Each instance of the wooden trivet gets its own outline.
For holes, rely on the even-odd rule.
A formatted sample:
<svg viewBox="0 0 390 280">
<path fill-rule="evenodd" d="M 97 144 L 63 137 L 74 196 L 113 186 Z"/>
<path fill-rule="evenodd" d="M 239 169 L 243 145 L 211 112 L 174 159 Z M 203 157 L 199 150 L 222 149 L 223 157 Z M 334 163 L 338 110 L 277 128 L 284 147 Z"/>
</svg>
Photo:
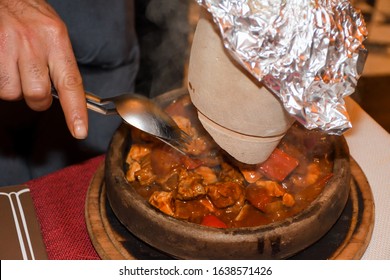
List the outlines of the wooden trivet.
<svg viewBox="0 0 390 280">
<path fill-rule="evenodd" d="M 311 246 L 292 257 L 290 259 L 316 260 L 327 259 L 360 259 L 363 255 L 371 239 L 374 225 L 374 201 L 370 186 L 363 171 L 355 160 L 351 159 L 351 171 L 352 175 L 350 195 L 346 206 L 338 220 L 325 236 Z M 104 180 L 104 164 L 102 163 L 96 172 L 90 184 L 86 201 L 86 222 L 88 231 L 92 242 L 97 252 L 102 259 L 114 259 L 118 260 L 123 259 L 173 259 L 172 257 L 148 245 L 130 233 L 120 222 L 112 211 L 106 196 Z"/>
</svg>

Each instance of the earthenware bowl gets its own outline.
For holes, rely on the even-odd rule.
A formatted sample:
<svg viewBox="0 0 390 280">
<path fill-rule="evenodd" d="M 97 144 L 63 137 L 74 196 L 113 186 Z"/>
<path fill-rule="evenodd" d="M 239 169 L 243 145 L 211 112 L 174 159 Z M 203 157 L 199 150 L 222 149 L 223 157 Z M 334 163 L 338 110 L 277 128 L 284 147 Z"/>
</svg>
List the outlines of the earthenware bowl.
<svg viewBox="0 0 390 280">
<path fill-rule="evenodd" d="M 283 259 L 291 256 L 311 245 L 319 239 L 329 230 L 339 217 L 347 201 L 350 187 L 350 171 L 348 147 L 344 138 L 339 136 L 330 136 L 334 152 L 334 175 L 328 182 L 321 194 L 303 211 L 296 215 L 281 221 L 257 227 L 222 229 L 207 227 L 173 218 L 162 213 L 154 208 L 134 190 L 125 177 L 125 159 L 131 145 L 130 128 L 123 123 L 114 134 L 106 156 L 105 167 L 105 180 L 108 200 L 113 211 L 122 224 L 134 235 L 146 243 L 178 259 Z M 178 89 L 162 95 L 156 99 L 164 106 L 168 104 L 183 94 L 188 94 L 186 89 Z"/>
</svg>

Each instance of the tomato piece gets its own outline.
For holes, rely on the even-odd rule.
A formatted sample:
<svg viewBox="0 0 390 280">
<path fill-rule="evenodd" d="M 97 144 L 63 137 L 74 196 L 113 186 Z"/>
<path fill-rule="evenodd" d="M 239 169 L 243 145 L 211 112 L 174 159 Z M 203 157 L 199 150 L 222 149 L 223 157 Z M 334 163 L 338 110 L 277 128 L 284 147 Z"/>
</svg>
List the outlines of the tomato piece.
<svg viewBox="0 0 390 280">
<path fill-rule="evenodd" d="M 299 162 L 297 159 L 289 155 L 281 150 L 276 148 L 271 154 L 267 160 L 259 165 L 259 168 L 269 179 L 274 180 L 281 182 L 298 166 Z"/>
<path fill-rule="evenodd" d="M 220 219 L 213 215 L 205 215 L 202 220 L 201 225 L 206 226 L 218 228 L 227 228 L 227 225 L 222 221 Z"/>
</svg>

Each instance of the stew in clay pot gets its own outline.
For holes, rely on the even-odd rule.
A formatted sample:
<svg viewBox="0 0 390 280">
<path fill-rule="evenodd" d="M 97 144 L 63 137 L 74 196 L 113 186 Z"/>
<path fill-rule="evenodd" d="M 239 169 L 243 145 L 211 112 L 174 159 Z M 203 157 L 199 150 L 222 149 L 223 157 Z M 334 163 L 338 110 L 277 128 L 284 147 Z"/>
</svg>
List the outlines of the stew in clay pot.
<svg viewBox="0 0 390 280">
<path fill-rule="evenodd" d="M 279 259 L 288 258 L 319 240 L 335 224 L 347 202 L 351 179 L 348 147 L 344 137 L 329 135 L 303 129 L 297 123 L 293 126 L 267 161 L 257 165 L 243 165 L 225 154 L 209 137 L 198 122 L 186 89 L 177 89 L 157 97 L 156 102 L 170 113 L 180 126 L 192 136 L 193 142 L 188 148 L 189 157 L 183 155 L 123 123 L 113 135 L 105 160 L 105 182 L 107 199 L 116 217 L 132 234 L 146 244 L 177 259 Z"/>
<path fill-rule="evenodd" d="M 196 111 L 187 94 L 171 104 L 166 109 L 181 129 L 192 137 L 192 141 L 187 148 L 188 155 L 183 155 L 165 144 L 136 129 L 132 129 L 132 144 L 126 158 L 126 178 L 134 189 L 156 209 L 174 218 L 210 227 L 225 228 L 256 227 L 283 220 L 302 211 L 317 198 L 333 175 L 333 150 L 327 135 L 319 132 L 307 130 L 297 123 L 293 125 L 277 147 L 265 162 L 255 165 L 249 165 L 238 162 L 221 150 L 203 128 L 197 119 Z"/>
</svg>

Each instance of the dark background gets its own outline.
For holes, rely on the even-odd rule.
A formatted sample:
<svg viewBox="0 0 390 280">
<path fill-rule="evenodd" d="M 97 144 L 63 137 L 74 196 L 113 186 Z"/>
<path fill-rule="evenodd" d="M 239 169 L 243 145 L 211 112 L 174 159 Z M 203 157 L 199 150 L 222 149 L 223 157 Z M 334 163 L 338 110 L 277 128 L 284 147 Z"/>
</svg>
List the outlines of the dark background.
<svg viewBox="0 0 390 280">
<path fill-rule="evenodd" d="M 183 86 L 184 72 L 185 65 L 188 54 L 188 39 L 190 28 L 188 18 L 189 4 L 196 1 L 192 0 L 135 0 L 136 12 L 136 26 L 141 52 L 141 58 L 140 67 L 136 83 L 136 91 L 153 97 L 173 89 L 178 88 Z"/>
</svg>

